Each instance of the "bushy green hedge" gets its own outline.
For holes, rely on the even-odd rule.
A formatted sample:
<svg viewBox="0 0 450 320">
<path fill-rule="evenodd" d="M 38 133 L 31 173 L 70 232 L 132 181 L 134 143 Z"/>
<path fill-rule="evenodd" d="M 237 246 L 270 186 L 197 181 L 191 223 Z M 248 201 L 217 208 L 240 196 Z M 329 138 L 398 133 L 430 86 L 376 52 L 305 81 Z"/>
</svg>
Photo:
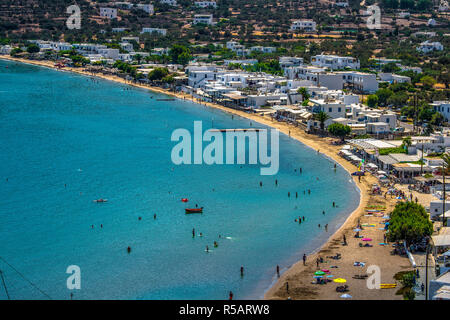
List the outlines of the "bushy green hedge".
<svg viewBox="0 0 450 320">
<path fill-rule="evenodd" d="M 397 204 L 394 210 L 391 214 L 391 216 L 388 235 L 389 241 L 399 241 L 406 240 L 408 244 L 420 241 L 424 236 L 431 236 L 433 230 L 433 226 L 424 207 L 413 202 L 402 202 Z"/>
</svg>

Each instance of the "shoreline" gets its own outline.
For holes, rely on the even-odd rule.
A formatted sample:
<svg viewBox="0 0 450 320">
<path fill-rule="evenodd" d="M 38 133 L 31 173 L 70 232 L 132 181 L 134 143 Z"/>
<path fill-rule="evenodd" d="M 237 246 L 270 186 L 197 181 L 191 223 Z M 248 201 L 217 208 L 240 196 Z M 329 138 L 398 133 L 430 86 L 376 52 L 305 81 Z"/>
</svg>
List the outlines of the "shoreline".
<svg viewBox="0 0 450 320">
<path fill-rule="evenodd" d="M 336 244 L 336 238 L 342 239 L 343 235 L 352 230 L 352 226 L 356 223 L 357 219 L 364 215 L 366 206 L 369 202 L 371 198 L 370 191 L 371 185 L 377 182 L 376 178 L 370 175 L 362 177 L 360 183 L 357 177 L 351 176 L 351 173 L 355 171 L 356 167 L 338 155 L 340 146 L 331 145 L 330 141 L 337 140 L 329 138 L 323 138 L 305 133 L 301 128 L 295 127 L 284 122 L 279 122 L 272 119 L 270 117 L 247 113 L 242 111 L 229 108 L 216 104 L 202 101 L 198 102 L 193 96 L 182 93 L 177 93 L 157 87 L 147 85 L 128 82 L 119 77 L 101 74 L 93 74 L 86 71 L 75 68 L 69 68 L 59 69 L 55 67 L 53 61 L 36 61 L 20 58 L 16 58 L 8 56 L 0 56 L 0 59 L 45 67 L 47 67 L 58 71 L 71 72 L 86 76 L 98 78 L 124 84 L 177 98 L 182 100 L 186 100 L 226 112 L 274 128 L 314 150 L 338 164 L 347 171 L 359 191 L 359 203 L 356 209 L 348 215 L 344 222 L 334 233 L 329 235 L 325 243 L 314 249 L 308 257 L 308 261 L 314 261 L 320 254 L 331 250 Z M 313 290 L 306 290 L 305 294 L 301 294 L 297 296 L 291 294 L 283 295 L 283 286 L 289 279 L 290 286 L 293 290 L 295 287 L 290 284 L 294 282 L 296 277 L 306 270 L 300 260 L 289 267 L 273 285 L 273 279 L 270 287 L 263 292 L 263 299 L 284 299 L 288 297 L 307 299 L 329 299 L 329 296 L 319 294 Z M 389 290 L 371 290 L 378 292 L 375 299 L 380 299 L 380 294 L 389 292 Z M 383 269 L 386 267 L 382 261 L 377 261 L 377 264 Z M 389 294 L 386 298 L 391 299 L 396 298 Z M 302 287 L 306 285 L 297 281 Z M 352 241 L 347 235 L 348 242 Z M 342 246 L 340 252 L 344 251 Z M 387 265 L 391 263 L 386 261 Z M 338 296 L 333 298 L 337 300 Z M 298 278 L 305 277 L 303 275 Z M 350 249 L 349 246 L 345 249 Z"/>
</svg>

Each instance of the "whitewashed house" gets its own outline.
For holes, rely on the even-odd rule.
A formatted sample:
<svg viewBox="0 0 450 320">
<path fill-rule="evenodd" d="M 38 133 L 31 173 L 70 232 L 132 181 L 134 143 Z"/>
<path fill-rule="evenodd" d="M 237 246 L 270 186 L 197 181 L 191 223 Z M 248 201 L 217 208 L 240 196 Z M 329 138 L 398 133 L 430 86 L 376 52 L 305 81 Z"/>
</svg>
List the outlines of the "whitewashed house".
<svg viewBox="0 0 450 320">
<path fill-rule="evenodd" d="M 100 16 L 103 17 L 110 19 L 116 19 L 117 17 L 117 9 L 115 8 L 101 7 L 100 10 Z"/>
<path fill-rule="evenodd" d="M 154 6 L 151 4 L 136 4 L 136 8 L 137 8 L 146 12 L 150 15 L 153 15 L 154 13 Z"/>
<path fill-rule="evenodd" d="M 332 70 L 343 69 L 347 68 L 356 69 L 360 69 L 360 63 L 358 59 L 351 57 L 344 57 L 333 55 L 327 55 L 322 54 L 311 57 L 311 64 L 315 66 L 324 67 L 328 68 Z"/>
<path fill-rule="evenodd" d="M 305 31 L 312 32 L 316 31 L 316 22 L 312 20 L 298 20 L 293 22 L 290 28 L 291 31 Z"/>
<path fill-rule="evenodd" d="M 344 81 L 349 88 L 359 92 L 368 93 L 373 93 L 377 91 L 379 87 L 379 85 L 375 74 L 359 72 L 357 71 L 343 71 L 336 73 L 342 75 Z"/>
<path fill-rule="evenodd" d="M 171 6 L 177 6 L 177 1 L 175 0 L 159 0 L 160 3 L 165 4 Z"/>
<path fill-rule="evenodd" d="M 167 32 L 167 29 L 157 28 L 143 27 L 145 28 L 142 28 L 141 34 L 147 33 L 151 33 L 151 34 L 155 33 L 164 36 L 166 36 Z"/>
<path fill-rule="evenodd" d="M 444 117 L 447 123 L 448 122 L 450 121 L 450 101 L 434 101 L 434 102 L 430 104 L 436 112 L 440 112 Z"/>
<path fill-rule="evenodd" d="M 423 53 L 428 53 L 434 51 L 441 51 L 444 49 L 443 45 L 439 42 L 429 42 L 428 40 L 426 41 L 421 43 L 417 49 L 419 51 Z"/>
<path fill-rule="evenodd" d="M 213 23 L 213 15 L 211 14 L 196 14 L 198 15 L 194 15 L 193 25 L 201 24 L 212 25 Z"/>
<path fill-rule="evenodd" d="M 217 3 L 214 1 L 196 1 L 195 4 L 196 7 L 205 8 L 210 8 L 208 7 L 217 8 Z"/>
</svg>

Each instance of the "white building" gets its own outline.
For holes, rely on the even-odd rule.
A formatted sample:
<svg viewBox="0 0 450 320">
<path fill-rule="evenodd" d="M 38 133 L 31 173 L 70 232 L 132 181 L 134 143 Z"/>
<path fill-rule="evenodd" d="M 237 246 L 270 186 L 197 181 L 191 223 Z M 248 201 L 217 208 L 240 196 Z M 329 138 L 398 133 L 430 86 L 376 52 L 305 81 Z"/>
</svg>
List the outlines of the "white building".
<svg viewBox="0 0 450 320">
<path fill-rule="evenodd" d="M 154 13 L 154 6 L 151 4 L 136 4 L 136 8 L 140 9 L 146 12 L 150 15 L 153 15 Z"/>
<path fill-rule="evenodd" d="M 343 69 L 347 68 L 356 69 L 360 69 L 360 63 L 358 59 L 351 57 L 344 57 L 333 55 L 326 55 L 322 54 L 311 57 L 311 64 L 317 66 L 330 68 L 332 70 Z"/>
<path fill-rule="evenodd" d="M 4 46 L 0 46 L 0 54 L 5 55 L 9 55 L 11 52 L 13 48 L 9 45 L 2 45 Z"/>
<path fill-rule="evenodd" d="M 345 118 L 346 112 L 346 107 L 343 102 L 339 100 L 329 99 L 310 99 L 310 101 L 313 105 L 312 110 L 314 113 L 323 112 L 327 113 L 330 118 L 325 123 L 325 127 L 332 123 L 332 119 L 341 118 Z"/>
<path fill-rule="evenodd" d="M 177 6 L 177 1 L 175 0 L 159 0 L 160 3 L 165 4 L 172 6 Z"/>
<path fill-rule="evenodd" d="M 417 50 L 423 53 L 428 53 L 436 50 L 437 51 L 441 51 L 444 49 L 443 45 L 439 42 L 429 42 L 428 40 L 426 41 L 421 43 L 419 47 L 417 47 Z"/>
<path fill-rule="evenodd" d="M 342 1 L 339 1 L 335 3 L 335 6 L 343 8 L 345 8 L 349 6 L 349 3 L 345 1 L 346 2 Z"/>
<path fill-rule="evenodd" d="M 280 57 L 279 60 L 280 67 L 283 69 L 291 67 L 301 66 L 303 63 L 303 58 L 295 57 Z"/>
<path fill-rule="evenodd" d="M 167 32 L 167 29 L 155 28 L 143 27 L 145 28 L 142 28 L 141 34 L 148 33 L 155 33 L 164 36 L 166 36 Z"/>
<path fill-rule="evenodd" d="M 231 64 L 249 65 L 253 65 L 259 62 L 258 61 L 257 59 L 227 59 L 225 60 L 224 61 L 224 65 L 227 66 Z"/>
<path fill-rule="evenodd" d="M 100 55 L 107 59 L 118 60 L 120 51 L 119 49 L 106 48 L 104 49 L 99 49 L 98 52 Z"/>
<path fill-rule="evenodd" d="M 194 16 L 193 25 L 200 24 L 212 25 L 213 23 L 213 15 L 211 14 L 198 14 Z"/>
<path fill-rule="evenodd" d="M 434 217 L 439 216 L 443 213 L 443 210 L 444 208 L 446 213 L 449 209 L 450 211 L 450 203 L 449 201 L 445 201 L 445 206 L 442 200 L 436 200 L 430 202 L 430 218 L 436 218 Z"/>
<path fill-rule="evenodd" d="M 390 73 L 380 73 L 379 76 L 381 81 L 384 81 L 392 83 L 411 83 L 411 78 L 407 76 L 403 76 Z"/>
<path fill-rule="evenodd" d="M 211 7 L 213 8 L 217 8 L 217 3 L 214 1 L 196 1 L 195 4 L 196 7 L 205 8 Z"/>
<path fill-rule="evenodd" d="M 115 27 L 117 28 L 112 28 L 112 32 L 117 32 L 115 33 L 122 32 L 123 32 L 127 29 L 124 27 Z"/>
<path fill-rule="evenodd" d="M 437 22 L 436 24 L 436 20 L 431 18 L 431 19 L 428 20 L 427 25 L 432 27 L 436 26 Z"/>
<path fill-rule="evenodd" d="M 276 47 L 266 47 L 258 46 L 254 46 L 249 49 L 250 52 L 256 52 L 254 51 L 265 53 L 271 53 L 276 52 Z"/>
<path fill-rule="evenodd" d="M 153 48 L 151 52 L 152 55 L 157 55 L 159 56 L 168 55 L 169 51 L 169 48 Z"/>
<path fill-rule="evenodd" d="M 125 42 L 121 42 L 120 45 L 122 49 L 128 52 L 132 52 L 134 49 L 133 45 L 131 43 Z"/>
<path fill-rule="evenodd" d="M 114 8 L 101 7 L 100 10 L 100 16 L 103 17 L 110 19 L 116 19 L 117 17 L 117 10 L 118 9 Z"/>
<path fill-rule="evenodd" d="M 447 123 L 448 122 L 450 121 L 450 101 L 434 101 L 434 102 L 430 104 L 436 112 L 440 112 L 444 117 Z"/>
<path fill-rule="evenodd" d="M 341 74 L 346 85 L 348 87 L 353 90 L 360 92 L 367 93 L 373 93 L 377 91 L 379 87 L 379 85 L 375 74 L 359 72 L 357 71 L 344 71 L 340 72 L 337 72 L 337 74 Z"/>
<path fill-rule="evenodd" d="M 315 22 L 311 20 L 298 20 L 293 22 L 290 28 L 291 31 L 297 31 L 297 30 L 313 32 L 316 31 L 316 22 Z"/>
</svg>

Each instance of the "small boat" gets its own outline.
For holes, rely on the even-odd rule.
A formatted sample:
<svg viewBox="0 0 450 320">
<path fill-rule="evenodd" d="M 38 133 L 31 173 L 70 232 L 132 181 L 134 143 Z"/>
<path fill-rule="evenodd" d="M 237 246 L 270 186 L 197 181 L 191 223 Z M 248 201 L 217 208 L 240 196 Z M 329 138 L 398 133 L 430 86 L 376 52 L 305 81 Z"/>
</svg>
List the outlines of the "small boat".
<svg viewBox="0 0 450 320">
<path fill-rule="evenodd" d="M 155 99 L 158 101 L 174 101 L 177 99 L 171 98 L 167 98 L 163 99 Z"/>
<path fill-rule="evenodd" d="M 181 201 L 186 203 L 186 202 L 190 201 L 186 198 L 182 198 L 184 199 L 181 199 Z"/>
<path fill-rule="evenodd" d="M 186 208 L 185 211 L 186 214 L 190 214 L 201 213 L 203 212 L 203 207 L 199 208 Z"/>
<path fill-rule="evenodd" d="M 104 203 L 109 201 L 106 199 L 96 199 L 98 200 L 93 200 L 93 202 L 100 203 Z"/>
</svg>

